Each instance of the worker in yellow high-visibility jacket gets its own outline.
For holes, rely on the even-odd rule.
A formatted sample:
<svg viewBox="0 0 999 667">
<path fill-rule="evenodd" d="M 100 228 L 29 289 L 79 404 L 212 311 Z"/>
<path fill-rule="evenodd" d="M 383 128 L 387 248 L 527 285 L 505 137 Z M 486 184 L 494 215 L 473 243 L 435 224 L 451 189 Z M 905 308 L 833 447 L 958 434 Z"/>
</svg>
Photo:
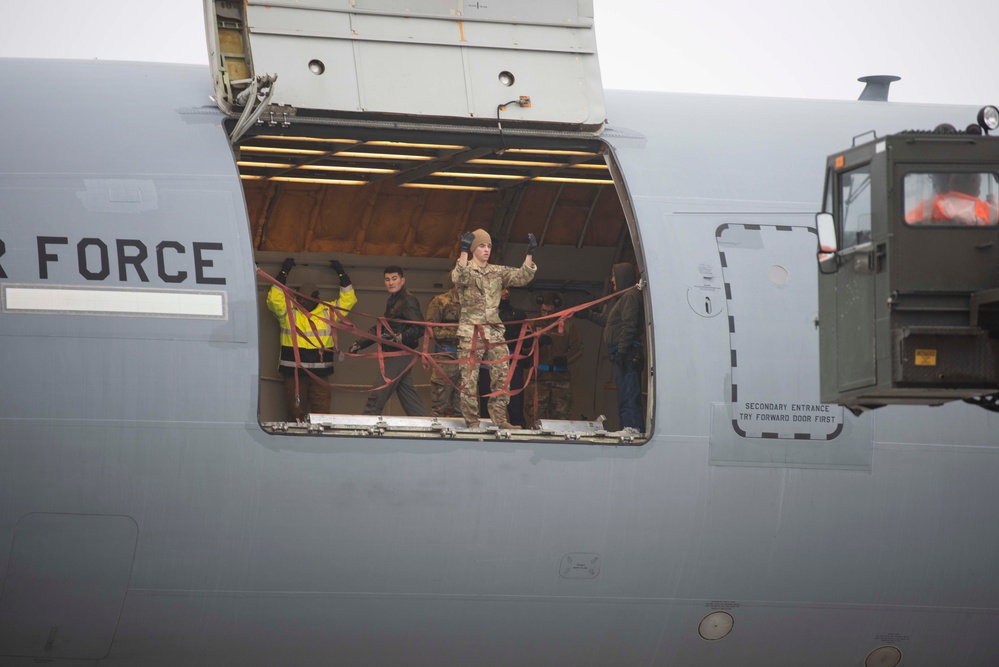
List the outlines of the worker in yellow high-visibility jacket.
<svg viewBox="0 0 999 667">
<path fill-rule="evenodd" d="M 349 277 L 339 261 L 333 259 L 330 263 L 340 280 L 340 296 L 333 303 L 321 302 L 318 285 L 305 283 L 297 290 L 301 296 L 294 297 L 300 308 L 294 308 L 294 326 L 289 321 L 286 293 L 275 285 L 269 290 L 266 301 L 268 308 L 279 320 L 281 348 L 279 370 L 285 381 L 285 392 L 289 418 L 302 422 L 308 413 L 329 414 L 331 407 L 331 389 L 325 379 L 334 372 L 334 347 L 332 322 L 339 321 L 358 301 Z M 282 285 L 286 284 L 289 272 L 295 264 L 294 258 L 285 259 L 277 278 Z M 325 381 L 316 381 L 305 369 Z M 297 340 L 298 362 L 294 353 Z M 294 339 L 291 326 L 296 328 Z"/>
</svg>

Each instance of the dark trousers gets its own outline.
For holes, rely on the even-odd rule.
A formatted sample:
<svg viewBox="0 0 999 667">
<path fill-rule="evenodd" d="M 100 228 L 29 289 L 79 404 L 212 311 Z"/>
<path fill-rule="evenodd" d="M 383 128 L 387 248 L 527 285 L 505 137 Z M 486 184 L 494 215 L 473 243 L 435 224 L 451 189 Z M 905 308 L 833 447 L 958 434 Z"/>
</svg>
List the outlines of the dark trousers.
<svg viewBox="0 0 999 667">
<path fill-rule="evenodd" d="M 623 429 L 629 427 L 635 428 L 640 432 L 644 431 L 644 421 L 641 406 L 641 369 L 622 369 L 618 364 L 614 365 L 617 390 L 619 421 L 619 428 Z"/>
<path fill-rule="evenodd" d="M 298 390 L 299 401 L 296 407 L 296 383 L 294 374 L 284 375 L 286 404 L 289 418 L 298 421 L 304 421 L 306 414 L 312 413 L 321 414 L 329 414 L 331 407 L 331 388 L 325 384 L 316 381 L 303 370 L 298 369 Z M 321 379 L 328 381 L 330 377 L 325 377 Z"/>
<path fill-rule="evenodd" d="M 395 391 L 405 413 L 410 416 L 430 416 L 417 392 L 411 377 L 411 369 L 406 370 L 412 360 L 412 356 L 406 355 L 384 358 L 385 376 L 393 381 L 386 386 L 375 390 L 371 393 L 366 403 L 363 415 L 381 415 L 386 403 Z M 385 383 L 380 371 L 377 371 L 374 386 L 378 386 Z"/>
</svg>

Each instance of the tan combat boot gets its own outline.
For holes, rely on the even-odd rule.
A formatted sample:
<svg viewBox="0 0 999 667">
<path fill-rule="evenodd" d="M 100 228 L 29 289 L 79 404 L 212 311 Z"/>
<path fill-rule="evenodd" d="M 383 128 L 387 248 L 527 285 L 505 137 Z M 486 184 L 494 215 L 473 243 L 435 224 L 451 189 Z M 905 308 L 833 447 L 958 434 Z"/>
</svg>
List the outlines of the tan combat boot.
<svg viewBox="0 0 999 667">
<path fill-rule="evenodd" d="M 509 417 L 506 410 L 499 411 L 498 409 L 494 411 L 490 411 L 490 417 L 493 425 L 502 430 L 518 430 L 522 427 L 513 424 L 509 421 Z"/>
</svg>

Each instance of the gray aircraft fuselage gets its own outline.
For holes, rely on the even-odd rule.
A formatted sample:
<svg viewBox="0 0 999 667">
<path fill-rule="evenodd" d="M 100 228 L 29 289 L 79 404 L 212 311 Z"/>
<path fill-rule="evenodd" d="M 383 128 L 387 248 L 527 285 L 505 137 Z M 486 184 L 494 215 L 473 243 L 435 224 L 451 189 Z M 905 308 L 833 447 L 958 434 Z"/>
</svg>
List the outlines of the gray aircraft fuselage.
<svg viewBox="0 0 999 667">
<path fill-rule="evenodd" d="M 205 68 L 127 63 L 0 60 L 5 97 L 19 111 L 0 128 L 0 331 L 5 379 L 0 397 L 0 665 L 573 665 L 860 665 L 878 647 L 895 647 L 907 665 L 987 665 L 999 655 L 998 416 L 971 406 L 889 407 L 859 417 L 819 402 L 814 214 L 822 195 L 824 158 L 862 132 L 967 123 L 971 109 L 930 105 L 747 98 L 608 91 L 608 156 L 648 285 L 645 296 L 654 333 L 648 439 L 620 445 L 567 442 L 298 436 L 268 433 L 258 423 L 258 287 L 242 185 Z M 124 314 L 107 314 L 109 295 L 125 299 Z M 732 632 L 711 640 L 711 625 L 728 623 Z M 53 302 L 41 307 L 32 290 L 43 289 Z M 148 304 L 165 294 L 166 310 L 153 312 Z"/>
</svg>

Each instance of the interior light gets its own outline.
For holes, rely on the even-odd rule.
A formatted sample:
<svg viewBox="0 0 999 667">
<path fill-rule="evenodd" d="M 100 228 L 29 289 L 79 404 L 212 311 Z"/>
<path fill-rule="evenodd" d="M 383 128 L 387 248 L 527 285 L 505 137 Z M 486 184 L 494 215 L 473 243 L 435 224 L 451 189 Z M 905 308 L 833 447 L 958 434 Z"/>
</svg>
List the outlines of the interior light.
<svg viewBox="0 0 999 667">
<path fill-rule="evenodd" d="M 603 185 L 611 185 L 615 181 L 608 179 L 574 178 L 570 177 L 542 176 L 532 180 L 545 182 L 568 183 L 598 184 Z"/>
<path fill-rule="evenodd" d="M 990 105 L 982 108 L 978 113 L 977 119 L 980 126 L 987 131 L 990 131 L 999 128 L 999 108 Z"/>
<path fill-rule="evenodd" d="M 552 167 L 564 167 L 569 166 L 564 163 L 542 162 L 493 159 L 473 159 L 468 161 L 468 164 L 482 164 L 514 166 Z"/>
<path fill-rule="evenodd" d="M 354 144 L 359 143 L 358 140 L 350 139 L 304 137 L 296 136 L 260 135 L 256 135 L 250 140 L 284 141 L 318 143 L 333 143 Z"/>
<path fill-rule="evenodd" d="M 574 164 L 569 168 L 576 169 L 586 169 L 607 170 L 609 167 L 605 164 Z"/>
<path fill-rule="evenodd" d="M 546 154 L 557 155 L 590 155 L 597 158 L 600 154 L 584 151 L 560 150 L 530 149 L 505 149 L 506 153 Z"/>
<path fill-rule="evenodd" d="M 523 175 L 501 174 L 491 174 L 464 172 L 436 172 L 431 175 L 434 176 L 443 177 L 466 178 L 499 179 L 502 180 L 524 180 L 529 177 Z"/>
<path fill-rule="evenodd" d="M 261 162 L 240 160 L 235 163 L 239 166 L 248 167 L 271 168 L 290 168 L 296 165 L 285 163 Z"/>
<path fill-rule="evenodd" d="M 364 185 L 369 182 L 365 180 L 331 179 L 315 178 L 280 176 L 276 176 L 268 179 L 272 181 L 293 182 L 330 184 L 343 185 Z"/>
<path fill-rule="evenodd" d="M 365 167 L 342 166 L 330 165 L 321 165 L 311 164 L 298 167 L 303 170 L 313 170 L 343 172 L 364 173 L 398 173 L 397 169 Z"/>
<path fill-rule="evenodd" d="M 240 174 L 240 178 L 244 180 L 261 180 L 265 179 L 265 176 L 261 175 L 244 174 Z"/>
<path fill-rule="evenodd" d="M 416 155 L 399 154 L 344 151 L 335 154 L 338 156 L 377 159 L 400 160 L 432 160 L 436 158 L 432 156 Z"/>
<path fill-rule="evenodd" d="M 406 187 L 430 189 L 466 190 L 477 191 L 493 191 L 497 189 L 492 187 L 461 185 L 424 183 L 417 183 L 411 182 L 400 185 L 400 187 Z"/>
<path fill-rule="evenodd" d="M 264 153 L 294 154 L 309 155 L 323 155 L 329 152 L 321 150 L 274 147 L 250 146 L 245 145 L 240 147 L 241 152 Z"/>
<path fill-rule="evenodd" d="M 466 146 L 458 145 L 428 144 L 386 141 L 370 141 L 365 143 L 365 145 L 372 146 L 382 146 L 405 147 L 417 148 L 440 149 L 463 149 L 467 148 Z"/>
</svg>

